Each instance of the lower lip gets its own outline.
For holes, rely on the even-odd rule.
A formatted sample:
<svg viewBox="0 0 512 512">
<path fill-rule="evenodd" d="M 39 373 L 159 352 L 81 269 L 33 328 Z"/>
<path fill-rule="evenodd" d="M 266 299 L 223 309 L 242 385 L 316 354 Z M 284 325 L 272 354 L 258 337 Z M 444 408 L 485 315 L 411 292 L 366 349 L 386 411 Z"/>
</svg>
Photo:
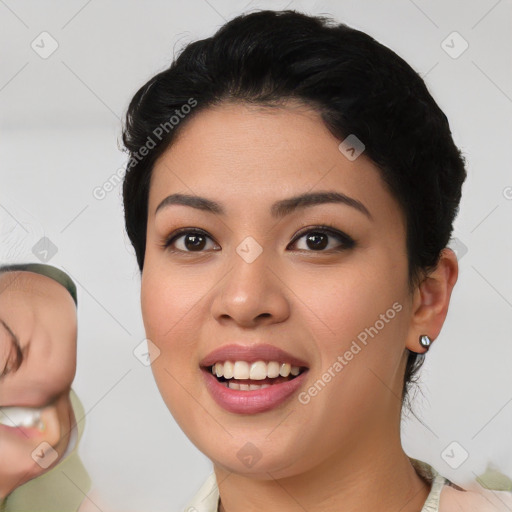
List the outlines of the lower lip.
<svg viewBox="0 0 512 512">
<path fill-rule="evenodd" d="M 282 383 L 272 384 L 268 387 L 260 389 L 245 391 L 233 390 L 220 383 L 214 375 L 203 369 L 203 374 L 207 388 L 212 397 L 219 406 L 230 412 L 240 414 L 254 414 L 268 411 L 275 408 L 284 402 L 299 389 L 303 383 L 307 370 L 302 373 L 293 379 Z"/>
<path fill-rule="evenodd" d="M 29 439 L 36 438 L 41 436 L 42 432 L 36 428 L 32 427 L 33 428 L 25 427 L 12 427 L 0 424 L 0 432 L 6 432 L 22 438 L 23 439 Z"/>
</svg>

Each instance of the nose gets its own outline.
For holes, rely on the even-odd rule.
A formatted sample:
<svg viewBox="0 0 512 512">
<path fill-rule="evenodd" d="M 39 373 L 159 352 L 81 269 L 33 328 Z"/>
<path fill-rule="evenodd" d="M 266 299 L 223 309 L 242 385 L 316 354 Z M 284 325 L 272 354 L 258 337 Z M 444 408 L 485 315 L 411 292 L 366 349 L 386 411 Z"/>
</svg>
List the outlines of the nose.
<svg viewBox="0 0 512 512">
<path fill-rule="evenodd" d="M 232 265 L 231 269 L 216 289 L 216 294 L 212 302 L 211 311 L 214 318 L 220 323 L 227 324 L 231 322 L 243 328 L 249 328 L 261 325 L 268 325 L 285 321 L 290 316 L 290 304 L 286 292 L 287 288 L 281 280 L 277 277 L 278 273 L 271 267 L 267 258 L 262 253 L 254 262 L 248 263 L 235 253 L 232 259 Z"/>
</svg>

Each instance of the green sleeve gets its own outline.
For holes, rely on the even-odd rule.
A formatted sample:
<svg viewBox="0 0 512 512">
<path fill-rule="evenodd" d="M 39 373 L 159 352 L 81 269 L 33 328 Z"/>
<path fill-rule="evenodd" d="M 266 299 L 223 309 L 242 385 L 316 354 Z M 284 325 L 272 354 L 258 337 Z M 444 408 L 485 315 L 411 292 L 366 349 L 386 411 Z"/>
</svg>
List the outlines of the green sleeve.
<svg viewBox="0 0 512 512">
<path fill-rule="evenodd" d="M 504 491 L 512 491 L 512 479 L 495 468 L 490 465 L 488 465 L 485 472 L 477 477 L 477 482 L 483 487 L 487 489 L 493 490 Z"/>
<path fill-rule="evenodd" d="M 27 264 L 20 264 L 0 265 L 0 273 L 8 271 L 28 271 L 38 273 L 54 279 L 66 288 L 71 295 L 76 305 L 77 305 L 77 293 L 76 286 L 74 282 L 67 273 L 51 265 L 39 263 L 31 263 Z"/>
</svg>

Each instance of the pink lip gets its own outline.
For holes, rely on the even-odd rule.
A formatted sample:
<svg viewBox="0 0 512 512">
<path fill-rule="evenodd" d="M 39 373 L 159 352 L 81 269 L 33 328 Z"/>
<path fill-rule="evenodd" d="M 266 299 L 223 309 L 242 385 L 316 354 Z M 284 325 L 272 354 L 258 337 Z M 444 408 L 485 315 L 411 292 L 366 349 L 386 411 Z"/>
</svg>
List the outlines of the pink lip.
<svg viewBox="0 0 512 512">
<path fill-rule="evenodd" d="M 0 424 L 0 431 L 4 431 L 22 438 L 23 439 L 30 439 L 40 437 L 42 434 L 42 432 L 36 428 L 32 427 L 11 427 L 6 425 Z"/>
<path fill-rule="evenodd" d="M 297 391 L 304 381 L 307 370 L 291 380 L 282 383 L 272 384 L 268 388 L 246 391 L 233 390 L 220 383 L 214 375 L 206 369 L 202 369 L 202 371 L 206 386 L 210 394 L 217 404 L 229 412 L 240 414 L 255 414 L 271 410 L 284 402 L 293 394 Z"/>
<path fill-rule="evenodd" d="M 292 366 L 307 367 L 305 362 L 282 350 L 274 346 L 267 344 L 263 344 L 248 346 L 233 344 L 221 347 L 211 352 L 200 362 L 200 366 L 205 367 L 211 366 L 217 362 L 233 361 L 245 361 L 249 363 L 257 361 L 274 361 L 291 364 Z"/>
</svg>

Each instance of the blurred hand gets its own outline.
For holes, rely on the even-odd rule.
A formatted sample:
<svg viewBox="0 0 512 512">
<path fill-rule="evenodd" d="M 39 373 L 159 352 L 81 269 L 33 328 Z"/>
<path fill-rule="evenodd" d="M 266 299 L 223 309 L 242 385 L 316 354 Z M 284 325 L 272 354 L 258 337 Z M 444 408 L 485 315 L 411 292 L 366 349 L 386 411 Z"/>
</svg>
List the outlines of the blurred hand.
<svg viewBox="0 0 512 512">
<path fill-rule="evenodd" d="M 23 406 L 42 407 L 71 386 L 76 370 L 77 317 L 75 304 L 70 294 L 61 284 L 49 277 L 32 272 L 22 271 L 0 273 L 0 406 Z"/>
<path fill-rule="evenodd" d="M 75 303 L 66 288 L 52 278 L 28 271 L 13 271 L 0 274 L 0 498 L 4 497 L 25 482 L 42 474 L 58 464 L 69 443 L 69 435 L 75 420 L 69 394 L 76 368 L 77 315 Z"/>
</svg>

